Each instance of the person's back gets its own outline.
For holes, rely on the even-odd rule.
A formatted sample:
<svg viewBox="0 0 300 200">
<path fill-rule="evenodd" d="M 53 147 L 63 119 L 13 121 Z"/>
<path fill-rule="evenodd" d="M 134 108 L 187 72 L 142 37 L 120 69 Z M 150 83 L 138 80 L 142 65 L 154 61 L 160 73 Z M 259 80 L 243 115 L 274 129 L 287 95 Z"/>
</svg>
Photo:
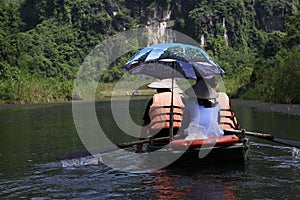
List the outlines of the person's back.
<svg viewBox="0 0 300 200">
<path fill-rule="evenodd" d="M 172 83 L 172 79 L 164 79 L 159 81 L 154 82 L 148 85 L 149 88 L 157 89 L 157 94 L 154 95 L 152 99 L 148 102 L 143 119 L 144 121 L 142 133 L 141 138 L 150 137 L 148 136 L 159 137 L 169 136 L 170 120 L 171 103 L 171 99 L 172 91 L 171 93 Z M 173 83 L 173 107 L 174 105 L 173 112 L 173 122 L 174 134 L 176 134 L 177 130 L 181 125 L 182 118 L 184 107 L 185 107 L 182 98 L 181 92 L 182 92 L 176 83 Z"/>
<path fill-rule="evenodd" d="M 154 95 L 153 98 L 153 102 L 150 107 L 151 129 L 169 128 L 170 124 L 169 122 L 170 120 L 171 99 L 172 92 L 162 92 L 164 93 L 159 93 Z M 175 128 L 179 128 L 181 124 L 182 117 L 184 106 L 184 105 L 181 98 L 177 93 L 173 94 L 173 121 L 174 119 L 173 127 Z"/>
<path fill-rule="evenodd" d="M 196 84 L 187 90 L 186 93 L 189 97 L 185 108 L 183 120 L 182 125 L 183 123 L 182 129 L 187 137 L 187 133 L 189 124 L 196 124 L 204 128 L 206 136 L 220 136 L 224 134 L 222 130 L 218 127 L 219 110 L 220 108 L 218 103 L 216 99 L 218 95 L 216 91 L 208 84 L 206 84 L 206 80 L 202 79 L 198 79 Z"/>
<path fill-rule="evenodd" d="M 223 135 L 223 131 L 218 128 L 218 122 L 219 104 L 216 102 L 215 104 L 208 107 L 203 105 L 197 100 L 195 100 L 191 99 L 187 101 L 185 113 L 184 115 L 184 119 L 190 119 L 189 123 L 197 124 L 204 128 L 204 129 L 206 136 L 216 136 Z M 185 130 L 185 135 L 188 135 L 187 131 L 188 129 Z"/>
</svg>

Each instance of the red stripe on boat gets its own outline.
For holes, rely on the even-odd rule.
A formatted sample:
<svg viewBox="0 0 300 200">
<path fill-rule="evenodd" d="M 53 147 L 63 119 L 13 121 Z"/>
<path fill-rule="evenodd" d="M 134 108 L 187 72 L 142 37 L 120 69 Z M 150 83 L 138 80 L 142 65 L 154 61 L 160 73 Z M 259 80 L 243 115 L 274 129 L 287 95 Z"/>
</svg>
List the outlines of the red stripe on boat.
<svg viewBox="0 0 300 200">
<path fill-rule="evenodd" d="M 172 148 L 177 149 L 190 149 L 204 147 L 210 147 L 219 146 L 217 147 L 225 146 L 229 146 L 234 144 L 240 141 L 238 137 L 235 135 L 226 135 L 224 136 L 211 136 L 206 139 L 184 140 L 186 139 L 175 140 L 171 142 L 171 144 Z"/>
</svg>

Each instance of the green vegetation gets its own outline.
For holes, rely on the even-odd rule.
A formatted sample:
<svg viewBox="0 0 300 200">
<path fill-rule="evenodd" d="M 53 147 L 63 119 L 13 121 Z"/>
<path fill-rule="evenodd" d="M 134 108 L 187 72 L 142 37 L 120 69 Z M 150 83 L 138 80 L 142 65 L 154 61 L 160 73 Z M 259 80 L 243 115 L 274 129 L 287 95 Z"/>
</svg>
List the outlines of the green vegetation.
<svg viewBox="0 0 300 200">
<path fill-rule="evenodd" d="M 293 16 L 287 17 L 286 22 L 286 32 L 281 32 L 277 31 L 269 34 L 265 44 L 255 61 L 255 65 L 252 77 L 255 87 L 247 91 L 240 96 L 244 98 L 256 99 L 264 101 L 270 101 L 278 103 L 300 103 L 300 30 L 300 12 L 298 12 Z"/>
<path fill-rule="evenodd" d="M 175 20 L 174 29 L 190 36 L 200 42 L 203 37 L 205 41 L 204 49 L 208 51 L 226 71 L 224 78 L 226 88 L 228 93 L 243 98 L 282 103 L 300 103 L 300 46 L 300 22 L 299 5 L 296 0 L 283 1 L 279 0 L 221 0 L 188 0 L 184 1 L 170 0 L 163 1 L 145 0 L 127 0 L 111 1 L 89 0 L 40 0 L 36 1 L 28 0 L 1 0 L 0 5 L 0 103 L 27 103 L 65 101 L 72 99 L 73 82 L 83 60 L 94 47 L 106 38 L 120 31 L 133 29 L 144 25 L 152 20 L 155 9 L 162 11 L 172 10 L 171 18 Z M 126 55 L 113 63 L 103 74 L 99 83 L 101 90 L 97 90 L 96 98 L 108 95 L 115 82 L 124 74 L 119 67 L 126 62 L 130 55 Z M 244 90 L 238 88 L 248 83 Z"/>
<path fill-rule="evenodd" d="M 282 50 L 277 53 L 274 57 L 265 60 L 259 59 L 256 61 L 257 66 L 265 66 L 265 68 L 259 67 L 254 71 L 256 78 L 255 87 L 248 90 L 241 94 L 241 97 L 248 99 L 253 99 L 265 101 L 271 101 L 277 103 L 300 103 L 300 59 L 299 55 L 300 49 L 300 45 L 297 45 L 290 50 L 291 51 Z"/>
</svg>

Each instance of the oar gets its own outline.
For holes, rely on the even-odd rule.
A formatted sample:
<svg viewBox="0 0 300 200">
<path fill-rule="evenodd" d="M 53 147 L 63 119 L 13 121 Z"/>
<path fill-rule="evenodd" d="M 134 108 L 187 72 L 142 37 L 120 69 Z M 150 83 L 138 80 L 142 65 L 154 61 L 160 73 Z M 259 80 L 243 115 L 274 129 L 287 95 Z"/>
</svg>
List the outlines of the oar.
<svg viewBox="0 0 300 200">
<path fill-rule="evenodd" d="M 76 152 L 68 153 L 70 154 L 59 155 L 55 157 L 59 160 L 68 160 L 73 159 L 90 156 L 94 154 L 98 154 L 105 153 L 111 151 L 117 150 L 121 148 L 121 149 L 134 146 L 135 145 L 149 143 L 153 141 L 154 142 L 165 142 L 169 141 L 169 137 L 161 137 L 163 138 L 158 138 L 148 139 L 130 142 L 117 144 L 116 146 L 106 147 L 93 150 L 90 151 L 86 150 Z"/>
<path fill-rule="evenodd" d="M 118 147 L 120 148 L 124 148 L 131 147 L 135 145 L 148 143 L 153 142 L 164 142 L 169 141 L 170 137 L 162 137 L 160 138 L 155 138 L 142 140 L 130 142 L 117 144 Z"/>
<path fill-rule="evenodd" d="M 270 134 L 254 132 L 245 131 L 245 135 L 253 136 L 259 138 L 267 140 L 278 143 L 289 146 L 294 147 L 300 148 L 300 142 L 288 140 L 286 139 L 277 138 Z M 232 133 L 242 133 L 242 131 L 238 130 L 224 130 L 225 132 Z"/>
</svg>

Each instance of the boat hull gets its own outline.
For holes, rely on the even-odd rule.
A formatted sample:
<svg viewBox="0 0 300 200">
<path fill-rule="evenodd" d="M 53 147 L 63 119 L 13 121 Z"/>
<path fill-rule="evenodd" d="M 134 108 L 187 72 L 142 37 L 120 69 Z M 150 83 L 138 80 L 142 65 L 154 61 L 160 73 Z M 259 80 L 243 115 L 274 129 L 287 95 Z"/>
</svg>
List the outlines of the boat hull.
<svg viewBox="0 0 300 200">
<path fill-rule="evenodd" d="M 172 163 L 168 166 L 173 166 L 177 165 L 184 166 L 200 165 L 211 164 L 227 164 L 239 162 L 242 163 L 250 159 L 250 150 L 248 145 L 243 143 L 238 143 L 228 146 L 222 146 L 201 148 L 187 149 L 186 151 L 182 150 L 175 150 L 171 148 L 170 149 L 166 148 L 156 150 L 156 159 L 162 158 L 163 162 L 167 162 Z"/>
</svg>

